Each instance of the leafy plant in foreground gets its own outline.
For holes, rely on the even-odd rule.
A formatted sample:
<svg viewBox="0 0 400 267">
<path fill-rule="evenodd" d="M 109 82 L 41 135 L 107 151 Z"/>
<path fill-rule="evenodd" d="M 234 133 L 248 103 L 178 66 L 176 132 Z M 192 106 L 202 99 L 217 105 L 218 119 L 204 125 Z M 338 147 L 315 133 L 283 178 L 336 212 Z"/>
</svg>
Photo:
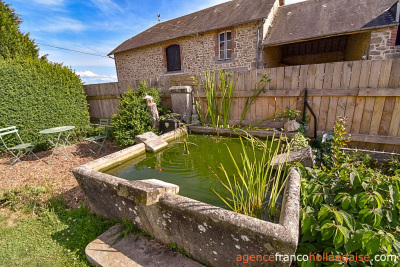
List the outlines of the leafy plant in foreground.
<svg viewBox="0 0 400 267">
<path fill-rule="evenodd" d="M 362 164 L 358 165 L 349 163 L 345 163 L 333 171 L 327 172 L 305 168 L 299 168 L 303 178 L 301 188 L 301 230 L 302 236 L 297 253 L 302 254 L 314 253 L 318 254 L 327 253 L 339 255 L 352 254 L 360 254 L 373 256 L 379 254 L 395 254 L 400 259 L 400 239 L 399 235 L 400 229 L 399 221 L 400 205 L 400 177 L 387 177 L 378 172 L 368 169 Z M 371 262 L 360 262 L 361 266 L 373 266 Z M 380 263 L 380 266 L 394 266 L 389 263 Z M 350 266 L 359 266 L 352 263 Z M 343 265 L 344 262 L 337 262 Z"/>
<path fill-rule="evenodd" d="M 318 164 L 324 169 L 330 169 L 340 165 L 340 164 L 350 160 L 350 155 L 343 151 L 342 148 L 346 147 L 350 139 L 346 137 L 347 131 L 346 133 L 347 121 L 348 117 L 338 117 L 335 122 L 334 131 L 331 137 L 327 134 L 325 138 L 321 141 L 321 146 L 316 152 L 316 160 Z"/>
<path fill-rule="evenodd" d="M 325 253 L 335 255 L 369 255 L 371 259 L 380 254 L 396 255 L 399 262 L 400 258 L 400 223 L 399 219 L 400 207 L 400 176 L 386 176 L 381 172 L 370 168 L 365 165 L 366 160 L 351 157 L 344 153 L 340 148 L 346 145 L 348 140 L 345 136 L 345 118 L 338 118 L 330 147 L 333 152 L 325 157 L 327 164 L 321 169 L 314 169 L 299 167 L 302 178 L 301 191 L 301 210 L 300 214 L 301 226 L 301 238 L 297 254 L 320 254 Z M 300 266 L 395 266 L 395 261 L 377 262 L 363 260 L 358 262 L 351 261 L 343 262 L 302 262 Z"/>
</svg>

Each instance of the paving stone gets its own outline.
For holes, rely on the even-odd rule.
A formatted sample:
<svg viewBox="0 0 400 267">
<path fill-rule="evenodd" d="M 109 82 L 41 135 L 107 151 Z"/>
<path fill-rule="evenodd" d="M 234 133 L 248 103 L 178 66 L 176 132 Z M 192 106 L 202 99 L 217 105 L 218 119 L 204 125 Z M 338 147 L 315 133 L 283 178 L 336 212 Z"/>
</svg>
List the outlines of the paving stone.
<svg viewBox="0 0 400 267">
<path fill-rule="evenodd" d="M 118 266 L 131 267 L 137 267 L 142 266 L 151 267 L 155 266 L 159 267 L 166 266 L 199 267 L 203 265 L 177 252 L 171 250 L 167 247 L 154 240 L 150 240 L 145 237 L 135 237 L 133 234 L 123 238 L 120 238 L 121 229 L 122 225 L 117 224 L 101 235 L 97 239 L 93 241 L 86 247 L 85 251 L 87 259 L 95 266 L 120 267 Z"/>
</svg>

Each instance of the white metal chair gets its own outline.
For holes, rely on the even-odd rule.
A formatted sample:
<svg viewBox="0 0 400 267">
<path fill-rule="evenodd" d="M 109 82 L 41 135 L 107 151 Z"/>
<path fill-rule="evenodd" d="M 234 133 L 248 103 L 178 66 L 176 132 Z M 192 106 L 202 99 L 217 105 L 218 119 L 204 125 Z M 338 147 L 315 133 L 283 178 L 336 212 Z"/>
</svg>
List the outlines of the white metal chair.
<svg viewBox="0 0 400 267">
<path fill-rule="evenodd" d="M 16 158 L 11 162 L 11 166 L 17 162 L 20 161 L 23 165 L 23 163 L 20 158 L 20 155 L 25 155 L 24 159 L 25 158 L 26 158 L 31 154 L 32 154 L 40 161 L 39 157 L 34 153 L 33 154 L 33 150 L 36 144 L 34 143 L 24 143 L 21 138 L 15 125 L 10 127 L 0 129 L 0 139 L 7 151 L 8 151 Z M 8 140 L 13 138 L 15 141 L 16 137 L 17 137 L 17 141 L 21 142 L 20 143 L 20 144 L 9 147 L 6 143 L 6 138 L 8 142 Z"/>
</svg>

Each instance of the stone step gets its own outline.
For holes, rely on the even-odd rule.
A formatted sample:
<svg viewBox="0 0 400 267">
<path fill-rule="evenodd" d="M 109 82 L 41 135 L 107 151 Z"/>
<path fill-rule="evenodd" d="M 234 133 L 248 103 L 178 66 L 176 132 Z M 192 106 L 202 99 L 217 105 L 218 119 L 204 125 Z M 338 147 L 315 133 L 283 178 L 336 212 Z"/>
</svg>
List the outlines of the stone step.
<svg viewBox="0 0 400 267">
<path fill-rule="evenodd" d="M 194 267 L 199 267 L 203 265 L 177 252 L 169 250 L 169 248 L 155 240 L 151 240 L 145 237 L 137 237 L 134 235 L 129 235 L 120 239 L 120 235 L 123 234 L 123 228 L 121 224 L 117 224 L 98 237 L 97 239 L 88 244 L 85 250 L 86 256 L 89 262 L 95 266 L 114 267 L 120 266 L 129 267 L 135 267 L 144 266 L 148 267 L 159 266 L 171 266 Z"/>
<path fill-rule="evenodd" d="M 146 148 L 146 151 L 153 152 L 155 152 L 167 146 L 169 144 L 159 136 L 152 132 L 148 132 L 137 136 L 136 137 L 136 142 L 139 143 L 144 143 Z"/>
</svg>

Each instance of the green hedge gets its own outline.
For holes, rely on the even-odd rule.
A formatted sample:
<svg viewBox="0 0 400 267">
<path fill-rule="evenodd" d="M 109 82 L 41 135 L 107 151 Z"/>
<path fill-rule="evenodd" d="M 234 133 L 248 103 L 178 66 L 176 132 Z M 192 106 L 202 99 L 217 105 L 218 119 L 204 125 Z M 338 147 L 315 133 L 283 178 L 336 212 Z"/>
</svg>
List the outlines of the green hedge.
<svg viewBox="0 0 400 267">
<path fill-rule="evenodd" d="M 15 59 L 17 60 L 10 60 L 0 61 L 0 97 L 1 101 L 0 110 L 0 128 L 16 125 L 24 142 L 33 142 L 40 141 L 45 144 L 38 134 L 39 131 L 47 128 L 66 125 L 72 125 L 76 126 L 71 139 L 83 136 L 89 125 L 89 117 L 88 106 L 82 84 L 78 76 L 68 68 L 58 64 L 45 61 Z"/>
</svg>

